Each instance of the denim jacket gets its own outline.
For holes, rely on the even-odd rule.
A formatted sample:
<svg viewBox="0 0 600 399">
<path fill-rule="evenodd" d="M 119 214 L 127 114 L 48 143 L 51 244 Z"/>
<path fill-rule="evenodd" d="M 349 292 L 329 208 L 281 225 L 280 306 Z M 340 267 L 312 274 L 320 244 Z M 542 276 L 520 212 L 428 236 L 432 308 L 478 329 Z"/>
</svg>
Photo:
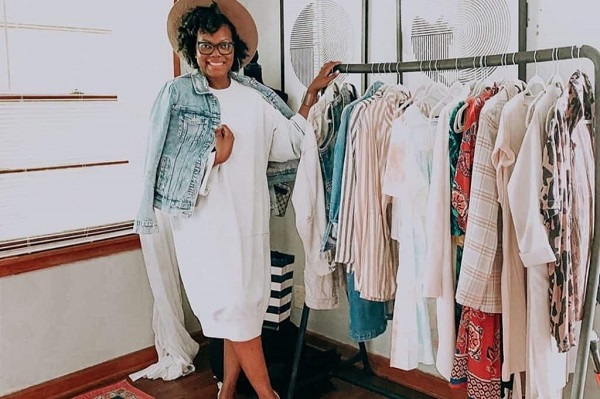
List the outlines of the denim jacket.
<svg viewBox="0 0 600 399">
<path fill-rule="evenodd" d="M 144 184 L 141 202 L 134 224 L 134 231 L 141 234 L 149 234 L 159 232 L 154 207 L 172 215 L 188 217 L 192 215 L 207 166 L 208 157 L 215 146 L 213 129 L 221 123 L 220 107 L 217 99 L 209 90 L 207 79 L 198 70 L 194 71 L 167 82 L 160 91 L 151 111 L 151 127 L 144 169 Z M 275 107 L 288 119 L 295 115 L 292 111 L 275 92 L 251 78 L 233 73 L 229 73 L 231 78 L 246 86 L 256 89 L 271 104 Z M 295 176 L 295 170 L 285 169 L 282 173 Z"/>
</svg>

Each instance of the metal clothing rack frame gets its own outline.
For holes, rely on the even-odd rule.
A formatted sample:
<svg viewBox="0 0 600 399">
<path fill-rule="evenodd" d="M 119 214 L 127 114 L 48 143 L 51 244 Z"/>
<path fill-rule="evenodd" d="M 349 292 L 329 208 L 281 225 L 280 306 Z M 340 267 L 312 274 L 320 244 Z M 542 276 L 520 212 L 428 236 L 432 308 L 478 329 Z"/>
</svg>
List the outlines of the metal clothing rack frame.
<svg viewBox="0 0 600 399">
<path fill-rule="evenodd" d="M 342 73 L 379 73 L 396 73 L 464 69 L 479 67 L 504 66 L 584 58 L 591 60 L 594 66 L 594 90 L 597 97 L 600 93 L 600 52 L 592 46 L 574 46 L 483 56 L 436 60 L 432 66 L 430 61 L 426 66 L 421 62 L 393 62 L 362 64 L 340 64 L 334 68 Z M 600 115 L 600 100 L 595 96 L 595 114 L 593 124 L 595 140 L 595 175 L 594 230 L 592 244 L 592 251 L 585 297 L 583 317 L 575 370 L 570 399 L 583 399 L 586 376 L 590 352 L 590 341 L 594 319 L 597 293 L 600 275 L 600 139 L 596 124 L 597 119 Z M 389 382 L 376 381 L 368 362 L 366 347 L 364 343 L 360 343 L 360 350 L 356 357 L 345 362 L 355 364 L 358 360 L 363 362 L 363 376 L 351 371 L 343 373 L 334 372 L 333 376 L 388 398 L 397 399 L 407 399 L 400 393 L 395 392 L 392 386 L 397 385 Z M 308 323 L 309 309 L 305 304 L 303 309 L 290 380 L 287 399 L 293 399 L 296 390 L 300 360 Z"/>
</svg>

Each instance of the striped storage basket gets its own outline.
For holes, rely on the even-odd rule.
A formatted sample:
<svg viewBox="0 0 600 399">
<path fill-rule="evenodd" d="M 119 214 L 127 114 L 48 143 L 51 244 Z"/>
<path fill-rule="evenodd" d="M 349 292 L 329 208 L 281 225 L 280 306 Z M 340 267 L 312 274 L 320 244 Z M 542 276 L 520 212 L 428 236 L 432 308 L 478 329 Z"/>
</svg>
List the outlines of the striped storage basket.
<svg viewBox="0 0 600 399">
<path fill-rule="evenodd" d="M 271 251 L 271 291 L 268 309 L 264 319 L 263 328 L 278 330 L 281 323 L 289 318 L 291 314 L 291 307 L 293 284 L 293 270 L 294 256 L 276 251 Z"/>
</svg>

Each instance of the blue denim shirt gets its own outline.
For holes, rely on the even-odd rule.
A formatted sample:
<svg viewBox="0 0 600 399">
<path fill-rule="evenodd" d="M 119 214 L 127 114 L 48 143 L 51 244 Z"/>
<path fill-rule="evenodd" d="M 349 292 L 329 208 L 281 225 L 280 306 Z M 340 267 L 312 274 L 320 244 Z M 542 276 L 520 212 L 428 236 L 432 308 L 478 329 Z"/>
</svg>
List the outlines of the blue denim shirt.
<svg viewBox="0 0 600 399">
<path fill-rule="evenodd" d="M 158 233 L 158 226 L 154 208 L 160 209 L 168 214 L 189 217 L 193 212 L 207 165 L 208 156 L 214 147 L 214 128 L 221 123 L 220 107 L 217 98 L 210 92 L 206 77 L 196 70 L 167 82 L 160 91 L 151 110 L 151 128 L 144 169 L 144 185 L 141 202 L 134 224 L 134 231 L 141 234 Z M 288 119 L 295 115 L 292 111 L 275 92 L 251 78 L 234 73 L 230 73 L 231 78 L 246 86 L 256 89 L 271 104 L 275 107 Z M 285 173 L 289 174 L 293 172 L 286 169 Z"/>
<path fill-rule="evenodd" d="M 324 188 L 326 213 L 328 222 L 330 217 L 330 212 L 335 149 L 336 140 L 340 127 L 340 123 L 343 110 L 357 98 L 356 89 L 352 84 L 345 83 L 340 87 L 334 84 L 334 97 L 327 109 L 328 123 L 326 133 L 319 148 L 319 152 Z M 335 247 L 335 242 L 328 241 L 328 235 L 324 235 L 321 249 L 323 253 Z"/>
<path fill-rule="evenodd" d="M 347 105 L 343 110 L 340 120 L 340 125 L 335 143 L 333 163 L 332 189 L 330 202 L 328 223 L 326 229 L 323 239 L 323 250 L 325 250 L 325 243 L 329 242 L 331 243 L 336 241 L 337 234 L 336 227 L 338 223 L 342 184 L 343 172 L 343 168 L 347 138 L 350 120 L 354 107 L 360 102 L 374 95 L 383 84 L 381 81 L 375 81 L 369 88 L 362 97 Z"/>
</svg>

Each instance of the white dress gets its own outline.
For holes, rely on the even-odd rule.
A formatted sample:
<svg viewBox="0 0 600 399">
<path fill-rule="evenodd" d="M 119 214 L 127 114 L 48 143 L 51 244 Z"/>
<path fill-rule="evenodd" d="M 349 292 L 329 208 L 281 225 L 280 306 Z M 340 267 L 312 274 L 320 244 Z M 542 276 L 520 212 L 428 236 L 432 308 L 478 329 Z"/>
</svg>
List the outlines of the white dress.
<svg viewBox="0 0 600 399">
<path fill-rule="evenodd" d="M 207 171 L 203 183 L 204 189 L 190 218 L 172 217 L 175 247 L 181 276 L 192 309 L 199 320 L 205 336 L 240 341 L 247 341 L 260 335 L 264 316 L 267 309 L 270 293 L 270 251 L 269 228 L 270 204 L 266 174 L 268 161 L 285 161 L 299 158 L 302 139 L 306 128 L 306 120 L 299 114 L 288 120 L 256 91 L 232 80 L 230 86 L 222 90 L 210 90 L 218 98 L 222 123 L 229 127 L 235 138 L 231 156 L 227 161 Z"/>
<path fill-rule="evenodd" d="M 393 197 L 391 237 L 399 243 L 399 263 L 396 281 L 397 285 L 394 309 L 390 366 L 404 370 L 411 370 L 417 368 L 419 363 L 434 364 L 433 348 L 427 303 L 423 295 L 423 283 L 427 257 L 426 225 L 428 196 L 431 177 L 431 169 L 436 125 L 428 120 L 417 107 L 409 107 L 393 124 L 390 144 L 382 189 L 384 193 Z"/>
</svg>

